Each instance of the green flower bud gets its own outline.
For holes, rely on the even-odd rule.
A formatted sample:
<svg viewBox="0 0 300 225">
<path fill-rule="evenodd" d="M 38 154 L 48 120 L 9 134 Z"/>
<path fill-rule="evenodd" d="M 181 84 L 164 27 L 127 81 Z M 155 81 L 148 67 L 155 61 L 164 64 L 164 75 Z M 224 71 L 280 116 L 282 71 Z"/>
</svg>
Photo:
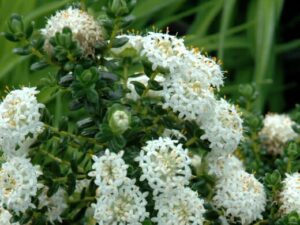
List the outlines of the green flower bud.
<svg viewBox="0 0 300 225">
<path fill-rule="evenodd" d="M 120 105 L 113 105 L 109 110 L 108 115 L 109 125 L 113 133 L 117 134 L 121 134 L 123 133 L 130 127 L 131 117 L 130 113 Z"/>
</svg>

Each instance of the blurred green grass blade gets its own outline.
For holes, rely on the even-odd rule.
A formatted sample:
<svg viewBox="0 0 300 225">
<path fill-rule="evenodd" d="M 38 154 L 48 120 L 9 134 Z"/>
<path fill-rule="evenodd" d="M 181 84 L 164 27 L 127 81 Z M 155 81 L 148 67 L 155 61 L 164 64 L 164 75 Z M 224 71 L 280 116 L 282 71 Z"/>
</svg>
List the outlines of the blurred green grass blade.
<svg viewBox="0 0 300 225">
<path fill-rule="evenodd" d="M 193 8 L 190 9 L 182 12 L 178 14 L 168 17 L 164 18 L 158 22 L 156 24 L 157 27 L 160 28 L 164 27 L 169 24 L 175 21 L 177 21 L 183 18 L 191 15 L 197 12 L 202 6 L 202 4 L 199 4 L 197 7 Z"/>
<path fill-rule="evenodd" d="M 300 48 L 300 39 L 296 39 L 298 40 L 294 40 L 287 43 L 281 44 L 276 46 L 276 52 L 277 54 L 281 54 L 287 52 L 288 52 L 295 49 Z"/>
<path fill-rule="evenodd" d="M 25 22 L 27 22 L 31 21 L 48 13 L 58 9 L 58 8 L 62 7 L 71 2 L 73 1 L 71 0 L 62 0 L 58 1 L 50 2 L 39 7 L 32 11 L 31 13 L 27 14 L 25 18 L 24 19 Z"/>
<path fill-rule="evenodd" d="M 163 0 L 165 1 L 157 0 L 142 0 L 144 1 L 139 1 L 137 6 L 136 7 L 133 12 L 133 14 L 136 18 L 136 20 L 139 20 L 146 17 L 152 16 L 152 14 L 161 10 L 168 6 L 172 5 L 173 4 L 178 3 L 178 0 Z"/>
<path fill-rule="evenodd" d="M 222 12 L 220 30 L 219 37 L 218 54 L 218 58 L 224 61 L 223 57 L 224 53 L 224 45 L 226 34 L 227 29 L 228 29 L 231 17 L 233 13 L 234 8 L 236 1 L 237 0 L 224 0 L 223 3 L 223 8 Z"/>
<path fill-rule="evenodd" d="M 258 111 L 262 111 L 266 98 L 268 94 L 268 88 L 263 83 L 265 79 L 271 78 L 277 74 L 272 74 L 271 65 L 272 57 L 274 57 L 274 36 L 277 23 L 280 14 L 278 14 L 281 10 L 277 9 L 282 7 L 282 0 L 266 0 L 257 2 L 256 15 L 257 20 L 255 34 L 255 70 L 253 80 L 257 85 L 260 96 L 256 103 L 256 108 Z"/>
<path fill-rule="evenodd" d="M 214 44 L 218 43 L 219 38 L 220 34 L 218 33 L 214 34 L 208 35 L 202 38 L 200 38 L 196 35 L 188 35 L 185 39 L 186 43 L 197 46 L 197 47 L 202 46 L 208 44 L 214 43 Z M 254 21 L 250 21 L 250 22 L 233 27 L 229 29 L 224 32 L 224 36 L 228 38 L 231 36 L 242 32 L 253 27 L 254 25 Z"/>
<path fill-rule="evenodd" d="M 197 14 L 195 22 L 192 24 L 190 30 L 189 28 L 189 33 L 193 33 L 197 35 L 199 36 L 197 37 L 202 37 L 206 34 L 208 34 L 208 30 L 210 26 L 219 13 L 222 8 L 222 5 L 223 1 L 217 0 L 212 0 L 205 3 L 203 3 L 202 8 L 200 8 Z"/>
<path fill-rule="evenodd" d="M 18 66 L 18 65 L 22 64 L 27 61 L 29 57 L 23 56 L 24 57 L 16 56 L 15 56 L 4 65 L 1 66 L 0 75 L 0 79 L 1 79 L 12 70 Z M 11 54 L 13 54 L 12 52 Z"/>
<path fill-rule="evenodd" d="M 149 22 L 153 17 L 155 14 L 155 22 L 159 20 L 161 16 L 163 17 L 170 12 L 174 10 L 174 6 L 182 5 L 181 4 L 185 1 L 183 0 L 163 0 L 165 1 L 157 0 L 144 0 L 142 1 L 138 1 L 137 5 L 133 11 L 133 15 L 134 15 L 136 19 L 134 24 L 133 27 L 138 29 L 147 28 L 145 23 Z M 168 10 L 162 14 L 157 13 L 164 9 L 168 7 Z M 171 7 L 171 11 L 169 11 L 170 6 Z"/>
</svg>

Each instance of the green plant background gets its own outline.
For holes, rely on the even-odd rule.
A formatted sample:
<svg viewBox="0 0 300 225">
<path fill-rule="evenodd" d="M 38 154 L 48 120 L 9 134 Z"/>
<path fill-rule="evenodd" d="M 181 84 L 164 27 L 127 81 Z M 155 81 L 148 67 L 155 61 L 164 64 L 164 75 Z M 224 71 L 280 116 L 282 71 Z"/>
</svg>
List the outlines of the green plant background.
<svg viewBox="0 0 300 225">
<path fill-rule="evenodd" d="M 165 31 L 169 25 L 171 34 L 184 35 L 187 44 L 198 48 L 209 55 L 215 56 L 223 62 L 223 69 L 227 71 L 226 76 L 226 86 L 222 91 L 222 95 L 229 95 L 233 98 L 237 97 L 239 84 L 252 83 L 258 88 L 259 95 L 256 107 L 258 111 L 282 111 L 286 105 L 283 93 L 286 88 L 297 86 L 296 82 L 284 83 L 284 77 L 285 73 L 281 61 L 281 55 L 294 51 L 300 47 L 300 39 L 284 42 L 279 41 L 280 27 L 280 19 L 283 10 L 284 0 L 202 0 L 139 0 L 133 14 L 137 19 L 131 28 L 144 31 L 158 29 Z M 7 41 L 0 36 L 0 93 L 5 90 L 4 86 L 17 87 L 24 85 L 39 85 L 40 78 L 52 73 L 51 69 L 44 70 L 37 72 L 30 72 L 29 67 L 31 59 L 27 57 L 15 56 L 12 52 L 14 44 Z M 34 20 L 37 27 L 42 27 L 46 20 L 54 11 L 63 7 L 67 4 L 74 4 L 73 0 L 16 0 L 12 1 L 0 0 L 0 31 L 6 31 L 6 21 L 12 13 L 17 13 L 23 16 L 26 23 Z M 82 0 L 90 6 L 89 10 L 97 17 L 101 17 L 100 12 L 105 0 Z M 56 111 L 60 111 L 60 99 L 49 96 L 45 91 L 43 101 L 46 102 L 55 101 Z"/>
</svg>

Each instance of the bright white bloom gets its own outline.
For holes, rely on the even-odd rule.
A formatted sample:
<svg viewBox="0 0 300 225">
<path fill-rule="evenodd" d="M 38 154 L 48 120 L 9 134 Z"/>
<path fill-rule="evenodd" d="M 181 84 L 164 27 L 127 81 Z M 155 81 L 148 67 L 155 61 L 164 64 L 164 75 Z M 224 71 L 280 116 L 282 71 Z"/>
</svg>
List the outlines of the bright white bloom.
<svg viewBox="0 0 300 225">
<path fill-rule="evenodd" d="M 201 77 L 202 79 L 202 86 L 209 85 L 215 87 L 219 90 L 220 86 L 222 86 L 224 82 L 223 81 L 223 73 L 220 66 L 216 61 L 215 59 L 206 57 L 199 52 L 198 49 L 192 49 L 186 56 L 186 57 L 184 65 L 186 71 L 194 76 Z M 206 82 L 208 83 L 203 83 Z"/>
<path fill-rule="evenodd" d="M 118 189 L 114 189 L 110 192 L 101 193 L 99 198 L 97 199 L 97 203 L 92 205 L 95 211 L 94 213 L 94 217 L 99 225 L 141 225 L 148 215 L 149 215 L 146 211 L 146 206 L 147 204 L 146 197 L 149 193 L 141 193 L 139 189 L 135 184 L 135 181 L 127 178 L 123 183 Z"/>
<path fill-rule="evenodd" d="M 126 94 L 126 98 L 136 101 L 141 97 L 137 94 L 137 93 L 134 86 L 131 82 L 134 81 L 136 81 L 143 84 L 143 85 L 147 87 L 149 79 L 150 78 L 146 75 L 140 75 L 142 76 L 132 77 L 128 78 L 127 84 L 127 88 L 128 88 L 130 92 Z M 156 97 L 161 95 L 161 91 L 159 91 L 149 90 L 147 94 L 148 97 Z M 157 74 L 154 80 L 160 83 L 164 82 L 165 80 L 165 79 L 162 74 Z"/>
<path fill-rule="evenodd" d="M 160 138 L 156 140 L 148 141 L 146 145 L 142 149 L 139 156 L 135 160 L 139 162 L 139 166 L 142 168 L 143 174 L 140 179 L 142 180 L 146 179 L 151 187 L 154 189 L 154 194 L 158 194 L 160 192 L 164 192 L 167 188 L 176 186 L 181 185 L 188 184 L 189 180 L 191 176 L 191 170 L 189 166 L 191 161 L 188 155 L 187 149 L 183 149 L 182 144 L 178 144 L 178 140 L 172 140 L 168 138 Z"/>
<path fill-rule="evenodd" d="M 196 155 L 196 154 L 192 156 L 191 161 L 191 165 L 195 168 L 197 169 L 201 166 L 202 162 L 202 158 L 198 155 Z"/>
<path fill-rule="evenodd" d="M 128 38 L 128 42 L 124 45 L 118 48 L 113 48 L 111 49 L 112 53 L 118 56 L 126 57 L 127 56 L 132 57 L 135 55 L 139 54 L 142 48 L 142 41 L 143 37 L 139 35 L 134 35 L 130 34 L 128 35 L 118 35 L 117 38 Z"/>
<path fill-rule="evenodd" d="M 35 137 L 41 132 L 43 128 L 43 124 L 40 120 L 41 116 L 39 110 L 45 106 L 39 103 L 38 103 L 35 95 L 39 92 L 34 88 L 29 88 L 25 87 L 18 90 L 14 90 L 9 93 L 4 99 L 0 106 L 0 147 L 7 156 L 12 155 L 25 155 L 29 145 L 35 140 L 27 137 L 30 133 Z M 18 144 L 21 148 L 15 151 Z M 27 147 L 21 146 L 23 145 Z"/>
<path fill-rule="evenodd" d="M 276 155 L 277 154 L 282 154 L 283 152 L 283 147 L 285 143 L 296 138 L 298 135 L 294 131 L 292 127 L 292 126 L 296 125 L 296 123 L 290 119 L 290 117 L 286 115 L 272 114 L 267 114 L 264 119 L 263 124 L 264 124 L 263 128 L 260 132 L 260 136 L 265 144 L 269 153 Z"/>
<path fill-rule="evenodd" d="M 39 203 L 38 208 L 40 209 L 46 206 L 47 207 L 46 216 L 47 220 L 52 224 L 54 224 L 56 220 L 57 221 L 62 222 L 61 214 L 62 216 L 62 214 L 68 206 L 65 199 L 67 195 L 64 189 L 60 188 L 50 197 L 47 196 L 48 187 L 45 186 L 42 193 L 39 195 L 38 200 L 39 198 Z"/>
<path fill-rule="evenodd" d="M 19 223 L 18 222 L 14 223 L 11 222 L 12 216 L 9 211 L 8 211 L 0 206 L 0 224 L 3 225 L 19 225 Z"/>
<path fill-rule="evenodd" d="M 164 133 L 163 131 L 162 137 L 168 137 L 172 139 L 178 139 L 176 140 L 182 139 L 186 140 L 187 139 L 180 131 L 173 129 L 169 129 L 165 128 Z"/>
<path fill-rule="evenodd" d="M 243 136 L 242 120 L 235 107 L 223 99 L 217 101 L 216 105 L 215 110 L 211 119 L 205 120 L 202 123 L 201 128 L 204 130 L 205 134 L 201 136 L 201 139 L 206 139 L 210 141 L 210 148 L 216 151 L 222 152 L 223 151 L 227 153 L 232 153 L 237 147 L 239 143 Z"/>
<path fill-rule="evenodd" d="M 213 202 L 217 208 L 224 209 L 226 217 L 232 222 L 237 218 L 241 223 L 243 225 L 247 225 L 258 219 L 262 219 L 262 213 L 265 209 L 266 203 L 266 196 L 263 185 L 252 175 L 242 170 L 238 170 L 238 171 L 231 173 L 230 176 L 226 176 L 220 179 L 216 185 L 216 190 L 215 195 L 213 198 Z"/>
<path fill-rule="evenodd" d="M 205 158 L 206 164 L 207 162 L 208 172 L 209 174 L 214 175 L 218 177 L 228 176 L 230 173 L 242 170 L 244 170 L 244 168 L 243 164 L 238 158 L 233 155 L 221 154 L 219 152 L 215 151 L 210 151 Z"/>
<path fill-rule="evenodd" d="M 12 157 L 6 162 L 2 164 L 0 171 L 0 203 L 6 205 L 8 209 L 10 209 L 17 213 L 21 212 L 25 212 L 28 208 L 32 208 L 36 207 L 30 202 L 32 197 L 36 196 L 38 190 L 41 186 L 38 182 L 38 178 L 41 174 L 39 167 L 32 165 L 28 159 L 21 157 Z"/>
<path fill-rule="evenodd" d="M 164 99 L 163 108 L 171 108 L 175 112 L 179 112 L 179 118 L 183 118 L 187 120 L 202 120 L 210 116 L 212 112 L 215 107 L 215 102 L 216 102 L 212 88 L 210 88 L 204 83 L 208 84 L 205 80 L 200 77 L 192 75 L 188 73 L 183 69 L 179 69 L 175 72 L 170 74 L 163 83 L 163 90 L 161 95 Z"/>
<path fill-rule="evenodd" d="M 118 187 L 122 185 L 125 179 L 126 178 L 128 165 L 127 166 L 122 158 L 122 157 L 124 153 L 125 152 L 121 151 L 117 154 L 109 151 L 107 148 L 104 155 L 99 157 L 95 156 L 93 156 L 94 163 L 92 167 L 94 171 L 90 172 L 89 176 L 97 178 L 95 180 L 95 184 L 102 188 L 104 188 L 108 186 L 113 187 Z"/>
<path fill-rule="evenodd" d="M 155 197 L 155 209 L 158 210 L 157 216 L 152 219 L 154 223 L 155 221 L 159 225 L 202 225 L 204 221 L 203 215 L 205 210 L 203 205 L 204 201 L 198 197 L 198 194 L 190 189 L 188 188 L 180 187 L 169 191 L 171 192 L 166 192 Z"/>
<path fill-rule="evenodd" d="M 187 50 L 182 39 L 176 37 L 168 34 L 149 32 L 147 36 L 143 37 L 143 47 L 141 52 L 141 56 L 144 56 L 148 61 L 152 63 L 152 70 L 156 70 L 158 67 L 169 70 L 170 72 L 174 72 L 178 67 L 178 66 L 182 64 L 182 59 Z"/>
<path fill-rule="evenodd" d="M 76 8 L 69 7 L 69 8 L 64 10 L 58 11 L 55 15 L 50 17 L 47 21 L 47 24 L 45 28 L 41 30 L 42 35 L 46 38 L 44 49 L 50 54 L 52 51 L 52 47 L 49 42 L 50 38 L 54 36 L 58 32 L 62 32 L 63 28 L 66 27 L 70 28 L 72 30 L 73 40 L 76 40 L 84 51 L 85 55 L 94 55 L 94 47 L 97 42 L 101 42 L 103 39 L 103 31 L 101 27 L 97 23 L 95 19 L 86 12 Z"/>
<path fill-rule="evenodd" d="M 280 195 L 281 202 L 282 204 L 280 208 L 280 211 L 285 214 L 287 214 L 293 211 L 296 211 L 299 215 L 300 213 L 300 204 L 299 200 L 300 196 L 300 174 L 298 173 L 294 173 L 290 175 L 286 173 L 286 177 L 283 182 L 283 189 Z"/>
</svg>

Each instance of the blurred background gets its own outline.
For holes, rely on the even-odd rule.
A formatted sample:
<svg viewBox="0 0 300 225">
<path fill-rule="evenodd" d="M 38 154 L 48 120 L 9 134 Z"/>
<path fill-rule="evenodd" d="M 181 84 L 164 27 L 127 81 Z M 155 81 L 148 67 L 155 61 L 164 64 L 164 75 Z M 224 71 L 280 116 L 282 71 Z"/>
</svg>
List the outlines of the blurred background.
<svg viewBox="0 0 300 225">
<path fill-rule="evenodd" d="M 222 91 L 222 95 L 237 98 L 239 85 L 250 83 L 256 86 L 259 93 L 256 109 L 262 112 L 279 112 L 288 111 L 294 108 L 295 104 L 300 102 L 299 84 L 300 80 L 300 38 L 299 34 L 300 24 L 300 14 L 297 5 L 297 1 L 278 0 L 152 0 L 138 0 L 138 4 L 133 13 L 136 18 L 135 23 L 130 27 L 138 30 L 147 31 L 157 29 L 164 31 L 169 28 L 170 33 L 185 37 L 186 43 L 190 46 L 197 47 L 204 53 L 222 60 L 222 67 L 226 74 L 226 84 Z M 41 78 L 53 74 L 55 70 L 48 69 L 36 72 L 29 72 L 29 66 L 32 59 L 26 56 L 16 56 L 12 53 L 12 49 L 15 45 L 0 37 L 0 94 L 2 94 L 6 86 L 13 87 L 19 87 L 23 85 L 38 85 Z M 11 13 L 17 13 L 23 16 L 26 23 L 35 21 L 37 29 L 43 27 L 47 18 L 55 11 L 75 2 L 71 0 L 0 0 L 0 31 L 6 31 L 6 22 L 9 18 Z M 101 8 L 105 4 L 105 0 L 83 0 L 90 6 L 89 10 L 95 17 L 102 18 Z"/>
</svg>

